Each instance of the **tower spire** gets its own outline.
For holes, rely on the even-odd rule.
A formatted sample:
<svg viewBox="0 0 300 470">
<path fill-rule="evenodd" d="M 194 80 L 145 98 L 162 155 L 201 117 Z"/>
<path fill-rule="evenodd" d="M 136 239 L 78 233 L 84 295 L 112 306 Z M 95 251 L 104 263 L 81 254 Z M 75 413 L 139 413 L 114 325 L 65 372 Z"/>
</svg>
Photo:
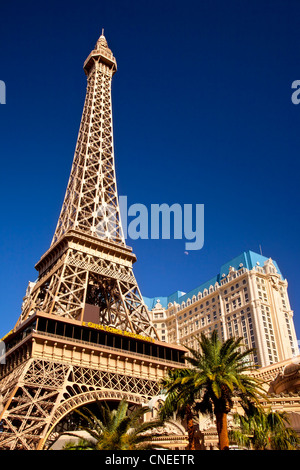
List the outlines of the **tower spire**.
<svg viewBox="0 0 300 470">
<path fill-rule="evenodd" d="M 84 69 L 87 76 L 87 91 L 72 168 L 64 200 L 52 243 L 57 242 L 69 229 L 73 228 L 94 236 L 116 242 L 125 245 L 123 231 L 121 226 L 116 183 L 114 155 L 111 92 L 111 79 L 117 68 L 116 60 L 108 46 L 106 40 L 102 33 L 94 49 L 89 55 L 84 64 Z"/>
</svg>

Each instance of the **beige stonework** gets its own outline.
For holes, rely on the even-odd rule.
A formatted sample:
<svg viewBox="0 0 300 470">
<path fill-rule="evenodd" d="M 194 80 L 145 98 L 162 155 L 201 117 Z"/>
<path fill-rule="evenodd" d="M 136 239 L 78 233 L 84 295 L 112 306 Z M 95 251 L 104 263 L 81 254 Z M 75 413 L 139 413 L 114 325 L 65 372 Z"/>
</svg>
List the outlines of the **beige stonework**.
<svg viewBox="0 0 300 470">
<path fill-rule="evenodd" d="M 217 330 L 219 337 L 225 341 L 228 337 L 239 336 L 243 337 L 245 346 L 256 349 L 253 359 L 258 366 L 263 367 L 289 359 L 298 354 L 298 344 L 287 289 L 288 285 L 287 280 L 282 279 L 271 259 L 265 262 L 264 266 L 256 266 L 251 270 L 241 266 L 237 271 L 231 268 L 227 274 L 217 283 L 189 298 L 180 304 L 176 302 L 170 303 L 164 309 L 159 301 L 149 313 L 160 338 L 167 342 L 185 345 L 197 349 L 197 343 L 196 339 L 201 333 L 210 334 L 213 330 Z"/>
</svg>

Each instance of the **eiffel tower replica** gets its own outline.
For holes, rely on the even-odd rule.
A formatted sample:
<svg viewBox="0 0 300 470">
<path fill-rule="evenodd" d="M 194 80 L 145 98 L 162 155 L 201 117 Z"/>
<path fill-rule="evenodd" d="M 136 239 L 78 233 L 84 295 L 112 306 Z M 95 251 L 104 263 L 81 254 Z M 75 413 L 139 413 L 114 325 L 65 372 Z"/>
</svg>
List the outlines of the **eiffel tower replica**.
<svg viewBox="0 0 300 470">
<path fill-rule="evenodd" d="M 5 346 L 5 353 L 0 364 L 0 449 L 38 450 L 45 449 L 58 425 L 75 409 L 98 400 L 124 400 L 136 406 L 147 403 L 151 398 L 159 394 L 161 380 L 168 368 L 182 367 L 184 348 L 159 341 L 156 331 L 151 322 L 132 269 L 136 257 L 125 242 L 121 222 L 117 191 L 114 160 L 111 91 L 112 78 L 117 69 L 116 61 L 102 32 L 95 47 L 84 62 L 84 70 L 87 77 L 87 90 L 74 158 L 63 204 L 51 246 L 35 266 L 39 274 L 36 283 L 30 283 L 23 301 L 21 314 L 14 328 L 2 339 Z"/>
</svg>

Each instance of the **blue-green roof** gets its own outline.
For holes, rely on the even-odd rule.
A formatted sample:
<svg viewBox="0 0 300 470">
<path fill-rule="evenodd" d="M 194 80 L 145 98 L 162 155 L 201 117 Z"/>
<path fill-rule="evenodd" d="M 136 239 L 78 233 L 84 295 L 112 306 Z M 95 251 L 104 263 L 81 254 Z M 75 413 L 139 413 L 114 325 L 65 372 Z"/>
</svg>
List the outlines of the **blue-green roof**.
<svg viewBox="0 0 300 470">
<path fill-rule="evenodd" d="M 145 303 L 150 310 L 155 307 L 158 299 L 161 305 L 166 309 L 169 303 L 177 302 L 179 304 L 186 301 L 189 297 L 191 299 L 195 295 L 196 297 L 198 293 L 204 291 L 204 289 L 208 289 L 212 285 L 213 287 L 216 282 L 220 283 L 221 279 L 223 278 L 223 274 L 228 275 L 230 266 L 237 270 L 243 267 L 247 268 L 249 270 L 258 265 L 263 267 L 268 258 L 250 250 L 242 253 L 228 262 L 222 265 L 219 274 L 187 293 L 181 291 L 177 291 L 169 296 L 159 296 L 151 298 L 147 297 L 143 297 Z M 283 277 L 276 262 L 272 258 L 272 262 L 283 279 Z"/>
<path fill-rule="evenodd" d="M 154 308 L 158 299 L 163 308 L 167 308 L 167 307 L 170 302 L 173 303 L 174 301 L 178 302 L 178 298 L 179 298 L 184 295 L 184 292 L 178 291 L 173 294 L 169 296 L 165 297 L 163 296 L 159 296 L 151 298 L 145 297 L 143 295 L 143 299 L 148 308 L 151 310 Z"/>
</svg>

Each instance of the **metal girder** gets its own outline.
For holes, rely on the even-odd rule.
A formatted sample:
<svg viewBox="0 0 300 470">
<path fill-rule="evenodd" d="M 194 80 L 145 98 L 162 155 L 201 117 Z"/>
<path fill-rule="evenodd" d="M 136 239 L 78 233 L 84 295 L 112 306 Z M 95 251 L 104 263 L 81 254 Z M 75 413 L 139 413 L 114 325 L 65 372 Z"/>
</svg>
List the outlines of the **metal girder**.
<svg viewBox="0 0 300 470">
<path fill-rule="evenodd" d="M 11 449 L 34 450 L 43 447 L 46 438 L 55 426 L 66 414 L 82 405 L 96 400 L 119 399 L 125 398 L 133 403 L 144 403 L 152 397 L 159 393 L 159 385 L 157 381 L 118 373 L 44 360 L 33 358 L 13 372 L 14 380 L 12 385 L 3 380 L 0 384 L 2 390 L 4 409 L 1 414 L 3 430 L 0 434 L 0 449 Z"/>
<path fill-rule="evenodd" d="M 92 53 L 92 64 L 89 69 L 87 80 L 87 91 L 72 168 L 61 212 L 52 243 L 54 243 L 71 228 L 82 230 L 97 237 L 110 240 L 125 245 L 125 241 L 121 224 L 115 173 L 113 138 L 111 91 L 111 79 L 116 67 L 114 58 L 110 63 L 103 62 L 103 54 L 110 51 L 106 45 L 99 45 Z"/>
</svg>

